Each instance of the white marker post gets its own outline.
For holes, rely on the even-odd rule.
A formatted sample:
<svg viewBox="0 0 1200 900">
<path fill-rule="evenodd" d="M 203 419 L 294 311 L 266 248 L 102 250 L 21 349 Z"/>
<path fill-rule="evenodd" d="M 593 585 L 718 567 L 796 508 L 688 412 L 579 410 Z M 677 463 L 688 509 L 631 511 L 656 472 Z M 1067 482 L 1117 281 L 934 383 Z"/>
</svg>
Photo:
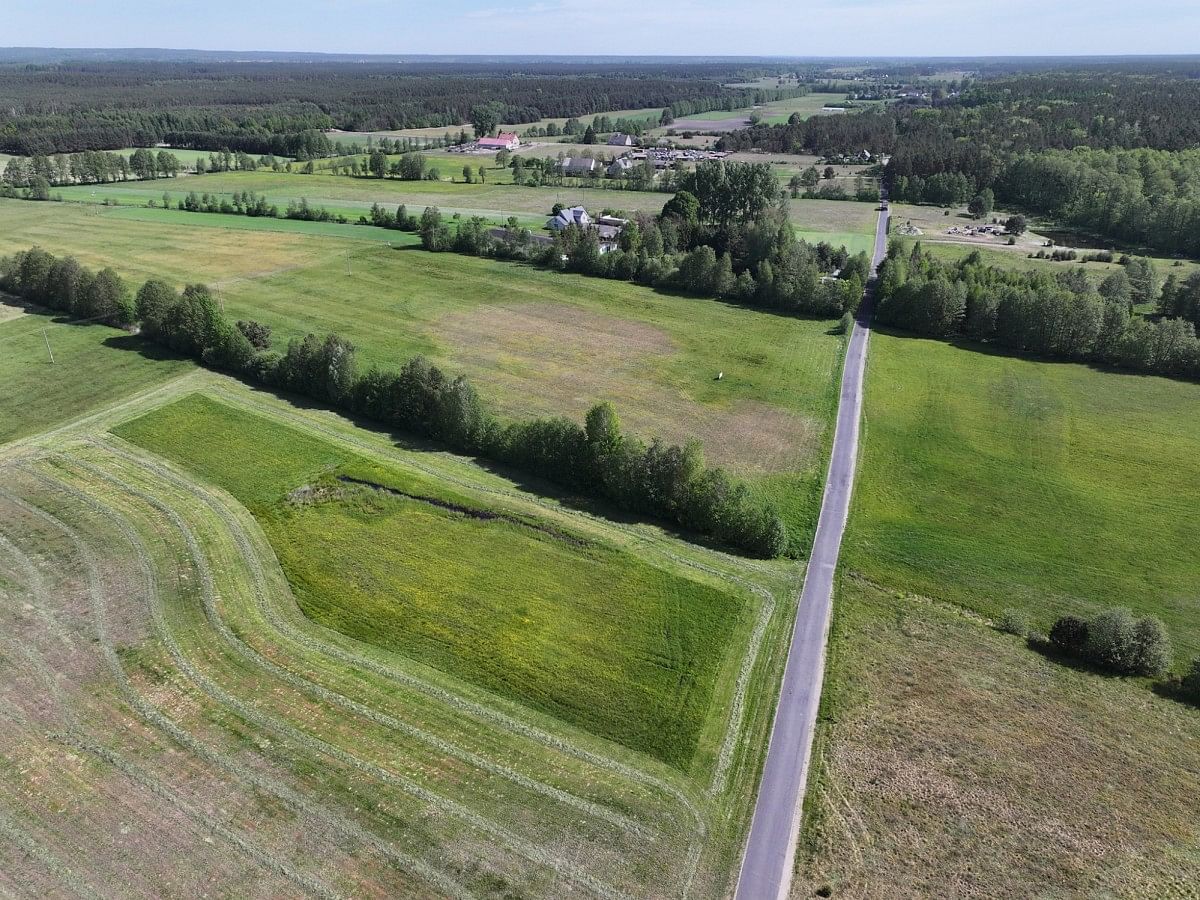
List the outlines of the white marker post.
<svg viewBox="0 0 1200 900">
<path fill-rule="evenodd" d="M 49 355 L 49 359 L 52 365 L 54 363 L 54 359 L 51 347 L 48 340 L 48 336 L 44 327 L 42 330 L 45 343 Z"/>
</svg>

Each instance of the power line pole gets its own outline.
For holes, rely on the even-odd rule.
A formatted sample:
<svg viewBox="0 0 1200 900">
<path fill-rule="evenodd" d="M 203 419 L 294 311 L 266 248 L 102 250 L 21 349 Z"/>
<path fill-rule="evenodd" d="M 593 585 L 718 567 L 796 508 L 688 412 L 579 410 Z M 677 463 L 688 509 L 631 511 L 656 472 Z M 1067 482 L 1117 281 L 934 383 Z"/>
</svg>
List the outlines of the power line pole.
<svg viewBox="0 0 1200 900">
<path fill-rule="evenodd" d="M 54 359 L 51 347 L 48 340 L 48 336 L 44 327 L 42 330 L 45 343 L 49 355 L 49 359 L 52 365 L 54 363 Z"/>
</svg>

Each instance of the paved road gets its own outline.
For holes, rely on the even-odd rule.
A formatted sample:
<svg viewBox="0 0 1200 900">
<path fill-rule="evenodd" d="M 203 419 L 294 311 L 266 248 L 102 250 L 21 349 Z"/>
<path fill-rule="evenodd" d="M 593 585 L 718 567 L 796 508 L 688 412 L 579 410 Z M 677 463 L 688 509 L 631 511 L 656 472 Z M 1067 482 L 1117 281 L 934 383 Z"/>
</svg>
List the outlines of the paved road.
<svg viewBox="0 0 1200 900">
<path fill-rule="evenodd" d="M 857 455 L 863 383 L 874 291 L 874 283 L 869 285 L 847 348 L 831 459 L 815 539 L 802 590 L 761 784 L 737 887 L 737 900 L 774 900 L 787 897 L 792 876 L 803 795 L 822 686 L 826 638 L 829 627 L 833 581 L 850 502 Z M 888 212 L 879 212 L 873 262 L 877 268 L 886 253 Z"/>
</svg>

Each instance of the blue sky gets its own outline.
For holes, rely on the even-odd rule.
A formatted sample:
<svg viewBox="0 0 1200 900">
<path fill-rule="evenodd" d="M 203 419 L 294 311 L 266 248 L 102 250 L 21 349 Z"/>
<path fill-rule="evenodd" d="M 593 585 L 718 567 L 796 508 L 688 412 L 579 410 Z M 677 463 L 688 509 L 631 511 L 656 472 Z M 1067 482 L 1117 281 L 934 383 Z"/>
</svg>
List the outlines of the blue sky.
<svg viewBox="0 0 1200 900">
<path fill-rule="evenodd" d="M 492 0 L 187 0 L 76 0 L 58 7 L 41 0 L 0 0 L 0 44 L 12 46 L 109 47 L 293 50 L 376 53 L 497 53 L 859 55 L 994 55 L 1200 52 L 1200 0 L 869 0 Z"/>
</svg>

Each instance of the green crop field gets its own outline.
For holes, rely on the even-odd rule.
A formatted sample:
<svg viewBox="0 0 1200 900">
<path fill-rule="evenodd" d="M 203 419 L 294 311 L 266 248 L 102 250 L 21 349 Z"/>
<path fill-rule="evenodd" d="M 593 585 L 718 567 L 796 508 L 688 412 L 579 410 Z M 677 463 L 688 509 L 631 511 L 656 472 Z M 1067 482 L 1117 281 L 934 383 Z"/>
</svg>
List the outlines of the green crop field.
<svg viewBox="0 0 1200 900">
<path fill-rule="evenodd" d="M 1194 537 L 1200 527 L 1200 510 L 1189 499 L 1200 475 L 1200 421 L 1188 412 L 1200 401 L 1200 385 L 1166 379 L 1104 372 L 1081 365 L 1046 363 L 880 333 L 872 351 L 866 404 L 867 440 L 853 520 L 845 549 L 846 565 L 875 581 L 961 604 L 993 617 L 1007 606 L 1025 608 L 1043 629 L 1064 612 L 1091 613 L 1101 606 L 1122 605 L 1163 618 L 1171 631 L 1182 659 L 1200 653 Z"/>
<path fill-rule="evenodd" d="M 735 595 L 647 566 L 632 555 L 603 545 L 581 546 L 578 536 L 539 531 L 536 523 L 484 517 L 494 512 L 424 477 L 367 463 L 301 431 L 198 397 L 190 397 L 121 426 L 115 433 L 178 463 L 231 492 L 253 512 L 267 534 L 305 614 L 318 623 L 365 642 L 400 652 L 687 770 L 690 764 L 741 603 Z M 315 499 L 298 502 L 294 492 L 312 488 Z M 362 480 L 379 488 L 343 484 L 341 477 Z M 437 503 L 455 504 L 467 512 L 438 508 Z M 258 461 L 273 461 L 265 471 Z"/>
<path fill-rule="evenodd" d="M 0 254 L 38 244 L 55 253 L 73 253 L 89 266 L 111 265 L 135 283 L 157 274 L 181 284 L 200 280 L 215 285 L 230 317 L 256 319 L 273 326 L 277 348 L 309 331 L 342 333 L 359 347 L 362 365 L 397 366 L 417 352 L 471 377 L 501 412 L 512 415 L 567 414 L 578 418 L 598 399 L 614 400 L 627 425 L 637 432 L 678 441 L 699 437 L 710 459 L 750 478 L 776 501 L 799 535 L 814 526 L 842 343 L 825 322 L 787 318 L 712 301 L 674 296 L 623 283 L 537 270 L 526 266 L 318 235 L 222 229 L 215 223 L 253 221 L 239 217 L 0 200 Z M 834 212 L 867 204 L 825 203 Z M 407 235 L 392 231 L 398 246 Z"/>
<path fill-rule="evenodd" d="M 63 324 L 45 315 L 35 314 L 0 320 L 0 382 L 5 386 L 0 393 L 0 443 L 20 438 L 77 417 L 101 402 L 110 402 L 153 387 L 194 368 L 191 362 L 171 358 L 148 347 L 135 352 L 114 347 L 127 342 L 120 332 L 105 326 Z M 0 316 L 18 309 L 0 302 Z"/>
</svg>

